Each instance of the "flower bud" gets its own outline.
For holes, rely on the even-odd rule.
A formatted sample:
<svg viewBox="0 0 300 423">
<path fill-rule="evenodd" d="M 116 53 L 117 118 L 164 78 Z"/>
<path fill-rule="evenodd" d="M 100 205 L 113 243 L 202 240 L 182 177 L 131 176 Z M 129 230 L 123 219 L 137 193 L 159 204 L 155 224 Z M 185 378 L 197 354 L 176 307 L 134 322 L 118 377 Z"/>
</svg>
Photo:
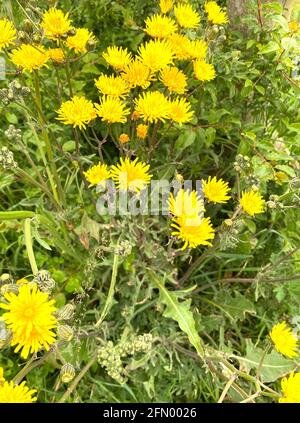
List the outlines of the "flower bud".
<svg viewBox="0 0 300 423">
<path fill-rule="evenodd" d="M 74 378 L 76 374 L 74 366 L 71 364 L 67 363 L 63 365 L 60 372 L 60 378 L 63 383 L 67 383 L 71 382 Z"/>
<path fill-rule="evenodd" d="M 75 310 L 75 307 L 71 304 L 66 304 L 66 305 L 59 309 L 57 313 L 57 316 L 58 320 L 68 320 L 72 318 L 74 314 Z"/>
<path fill-rule="evenodd" d="M 67 325 L 60 325 L 57 330 L 58 336 L 64 341 L 70 342 L 72 339 L 74 335 L 74 332 L 71 326 Z"/>
<path fill-rule="evenodd" d="M 18 294 L 18 291 L 19 289 L 17 285 L 11 283 L 9 284 L 5 284 L 1 286 L 0 291 L 1 295 L 4 295 L 6 293 L 13 293 Z"/>
</svg>

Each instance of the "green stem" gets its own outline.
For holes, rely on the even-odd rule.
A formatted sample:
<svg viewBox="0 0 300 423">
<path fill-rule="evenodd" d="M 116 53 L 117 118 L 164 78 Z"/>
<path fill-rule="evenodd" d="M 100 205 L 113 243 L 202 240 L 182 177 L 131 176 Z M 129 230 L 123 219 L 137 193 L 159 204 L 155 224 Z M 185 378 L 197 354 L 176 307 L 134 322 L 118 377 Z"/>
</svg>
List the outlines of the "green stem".
<svg viewBox="0 0 300 423">
<path fill-rule="evenodd" d="M 30 218 L 26 218 L 24 224 L 24 231 L 25 243 L 28 256 L 33 275 L 35 275 L 38 273 L 38 269 L 35 258 L 33 248 L 31 233 L 31 220 Z"/>
</svg>

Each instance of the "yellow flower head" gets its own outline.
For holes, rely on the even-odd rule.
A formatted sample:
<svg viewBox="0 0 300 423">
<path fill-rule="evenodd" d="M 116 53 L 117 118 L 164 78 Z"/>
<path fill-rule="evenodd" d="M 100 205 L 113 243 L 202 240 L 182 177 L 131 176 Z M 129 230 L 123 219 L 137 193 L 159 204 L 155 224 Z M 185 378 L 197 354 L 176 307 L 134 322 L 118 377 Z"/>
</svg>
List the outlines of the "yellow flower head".
<svg viewBox="0 0 300 423">
<path fill-rule="evenodd" d="M 44 29 L 45 35 L 47 37 L 50 39 L 57 39 L 68 32 L 72 28 L 71 23 L 68 17 L 68 13 L 64 14 L 62 10 L 54 8 L 50 8 L 49 10 L 44 13 L 43 18 L 40 26 Z"/>
<path fill-rule="evenodd" d="M 34 70 L 37 70 L 45 66 L 49 58 L 47 53 L 43 46 L 38 46 L 26 44 L 22 44 L 19 48 L 12 50 L 10 57 L 11 61 L 18 67 L 22 68 L 23 70 L 27 70 L 31 72 Z"/>
<path fill-rule="evenodd" d="M 16 285 L 18 285 L 27 284 L 29 282 L 26 278 L 22 278 L 17 280 L 16 281 Z"/>
<path fill-rule="evenodd" d="M 209 202 L 218 203 L 225 203 L 230 199 L 230 195 L 227 195 L 230 190 L 229 185 L 228 187 L 228 182 L 225 182 L 221 179 L 217 180 L 216 176 L 212 178 L 209 176 L 207 181 L 203 180 L 202 179 L 203 187 L 203 191 L 204 195 L 207 199 Z"/>
<path fill-rule="evenodd" d="M 187 78 L 185 74 L 180 70 L 176 67 L 170 67 L 168 66 L 162 70 L 160 75 L 160 79 L 165 86 L 167 87 L 170 92 L 173 92 L 179 94 L 184 94 L 187 88 Z"/>
<path fill-rule="evenodd" d="M 190 191 L 182 189 L 180 189 L 175 197 L 171 193 L 169 200 L 169 210 L 172 215 L 176 218 L 185 216 L 192 218 L 197 216 L 201 217 L 201 213 L 204 212 L 204 203 L 195 190 Z"/>
<path fill-rule="evenodd" d="M 169 118 L 180 125 L 189 122 L 193 119 L 194 113 L 193 111 L 190 111 L 191 107 L 190 103 L 184 98 L 177 98 L 169 102 Z"/>
<path fill-rule="evenodd" d="M 0 19 L 0 51 L 7 47 L 11 44 L 14 44 L 14 40 L 16 39 L 16 30 L 11 22 L 4 18 L 5 19 Z"/>
<path fill-rule="evenodd" d="M 225 24 L 228 23 L 228 18 L 226 12 L 224 12 L 220 6 L 214 1 L 208 1 L 205 5 L 204 7 L 207 14 L 207 16 L 208 20 L 214 24 L 219 25 Z"/>
<path fill-rule="evenodd" d="M 128 53 L 127 48 L 123 49 L 122 47 L 112 46 L 107 48 L 107 49 L 102 55 L 106 62 L 115 69 L 119 71 L 125 70 L 126 67 L 131 63 L 132 59 L 132 57 L 131 53 Z"/>
<path fill-rule="evenodd" d="M 270 333 L 270 336 L 274 344 L 277 351 L 289 358 L 296 357 L 298 355 L 297 348 L 297 338 L 293 334 L 291 328 L 287 326 L 285 321 L 277 324 L 273 327 Z"/>
<path fill-rule="evenodd" d="M 11 292 L 3 294 L 8 303 L 0 303 L 0 308 L 7 310 L 2 316 L 8 328 L 12 331 L 13 335 L 11 346 L 17 345 L 15 352 L 21 351 L 21 356 L 26 359 L 30 353 L 35 353 L 44 347 L 47 351 L 55 340 L 55 333 L 51 330 L 56 327 L 56 320 L 53 314 L 56 310 L 54 304 L 54 300 L 49 300 L 48 294 L 40 291 L 35 284 L 34 288 L 28 284 L 24 284 L 19 287 L 18 295 Z"/>
<path fill-rule="evenodd" d="M 157 38 L 165 38 L 177 31 L 177 26 L 174 20 L 166 16 L 157 14 L 150 17 L 148 17 L 145 21 L 146 26 L 145 28 L 145 32 L 152 37 Z"/>
<path fill-rule="evenodd" d="M 130 88 L 140 87 L 144 89 L 148 88 L 152 79 L 151 70 L 139 60 L 134 60 L 125 68 L 121 76 Z"/>
<path fill-rule="evenodd" d="M 130 109 L 126 108 L 126 104 L 119 99 L 120 98 L 108 96 L 104 96 L 100 101 L 100 104 L 95 104 L 96 112 L 99 117 L 101 117 L 103 121 L 107 121 L 109 123 L 126 123 L 127 115 L 130 113 Z"/>
<path fill-rule="evenodd" d="M 289 28 L 291 32 L 298 32 L 299 27 L 297 22 L 296 21 L 293 21 L 289 22 Z M 1 44 L 1 38 L 0 40 L 0 46 Z"/>
<path fill-rule="evenodd" d="M 172 63 L 173 59 L 173 52 L 169 43 L 165 40 L 150 40 L 150 41 L 141 46 L 138 51 L 141 62 L 146 66 L 153 72 L 159 71 L 167 66 Z"/>
<path fill-rule="evenodd" d="M 80 96 L 73 96 L 72 99 L 62 103 L 60 109 L 56 112 L 60 115 L 57 119 L 62 121 L 65 125 L 69 124 L 75 127 L 83 128 L 93 120 L 96 118 L 96 112 L 92 102 L 84 97 Z"/>
<path fill-rule="evenodd" d="M 191 59 L 197 59 L 201 60 L 205 59 L 208 47 L 206 41 L 202 40 L 192 40 L 194 41 L 190 41 L 188 48 L 188 52 Z"/>
<path fill-rule="evenodd" d="M 283 393 L 283 397 L 279 398 L 279 403 L 300 403 L 300 372 L 296 373 L 291 372 L 288 376 L 289 377 L 284 377 L 281 381 L 281 388 Z"/>
<path fill-rule="evenodd" d="M 191 41 L 184 35 L 175 33 L 168 37 L 168 41 L 172 51 L 173 51 L 175 58 L 179 60 L 187 60 L 191 58 L 190 53 L 191 45 Z"/>
<path fill-rule="evenodd" d="M 264 200 L 259 193 L 253 190 L 248 192 L 243 192 L 240 201 L 240 205 L 245 212 L 251 216 L 253 216 L 256 214 L 263 213 L 264 211 L 264 206 L 265 202 Z"/>
<path fill-rule="evenodd" d="M 141 94 L 138 98 L 134 100 L 135 104 L 135 109 L 145 121 L 152 123 L 152 122 L 156 122 L 159 120 L 163 121 L 169 117 L 169 113 L 170 105 L 168 100 L 161 92 L 157 91 L 152 92 L 148 91 Z"/>
<path fill-rule="evenodd" d="M 144 124 L 139 124 L 136 129 L 136 133 L 138 138 L 143 139 L 145 139 L 148 133 L 148 126 Z"/>
<path fill-rule="evenodd" d="M 180 240 L 184 241 L 184 246 L 183 244 L 182 250 L 186 249 L 187 247 L 194 248 L 198 247 L 200 245 L 207 245 L 212 246 L 210 240 L 214 239 L 215 232 L 212 226 L 210 218 L 202 218 L 198 216 L 190 217 L 184 215 L 178 218 L 173 218 L 171 226 L 175 229 L 172 233 L 172 235 L 177 237 Z"/>
<path fill-rule="evenodd" d="M 26 382 L 24 381 L 19 385 L 15 385 L 12 380 L 9 382 L 5 381 L 0 387 L 0 403 L 34 403 L 37 399 L 35 395 L 36 390 L 32 389 L 31 390 L 26 386 Z"/>
<path fill-rule="evenodd" d="M 57 63 L 63 63 L 65 59 L 64 53 L 62 49 L 60 48 L 52 48 L 54 49 L 49 49 L 47 52 L 49 59 Z"/>
<path fill-rule="evenodd" d="M 127 134 L 123 133 L 121 135 L 120 133 L 119 139 L 120 143 L 124 144 L 130 141 L 130 137 Z"/>
<path fill-rule="evenodd" d="M 200 22 L 200 15 L 193 9 L 191 5 L 187 4 L 180 3 L 174 7 L 174 13 L 177 20 L 180 26 L 184 28 L 197 28 Z"/>
<path fill-rule="evenodd" d="M 131 120 L 135 121 L 139 119 L 140 118 L 140 114 L 136 111 L 133 111 L 131 115 Z"/>
<path fill-rule="evenodd" d="M 194 63 L 194 72 L 196 79 L 200 80 L 201 81 L 208 81 L 213 80 L 216 76 L 215 67 L 211 64 L 207 63 L 203 60 L 196 60 Z"/>
<path fill-rule="evenodd" d="M 93 34 L 88 29 L 84 28 L 79 28 L 77 29 L 76 30 L 76 34 L 68 37 L 65 43 L 68 48 L 72 49 L 77 53 L 85 53 L 87 50 L 86 46 L 89 41 L 95 41 L 95 38 Z"/>
<path fill-rule="evenodd" d="M 125 80 L 120 76 L 115 76 L 113 75 L 109 76 L 102 74 L 96 81 L 95 79 L 95 84 L 98 89 L 102 94 L 114 97 L 124 97 L 129 92 L 129 88 Z"/>
<path fill-rule="evenodd" d="M 120 163 L 115 166 L 111 166 L 111 175 L 117 186 L 120 190 L 138 192 L 146 187 L 147 184 L 149 184 L 152 176 L 149 172 L 150 166 L 143 162 L 139 162 L 137 157 L 134 161 L 130 161 L 129 158 L 120 158 Z"/>
<path fill-rule="evenodd" d="M 161 0 L 159 1 L 161 12 L 164 14 L 168 13 L 172 8 L 174 4 L 174 0 Z"/>
<path fill-rule="evenodd" d="M 106 181 L 110 178 L 110 170 L 109 170 L 107 165 L 99 162 L 98 164 L 92 167 L 85 172 L 83 172 L 88 182 L 92 185 L 96 185 L 100 184 L 104 185 Z"/>
</svg>

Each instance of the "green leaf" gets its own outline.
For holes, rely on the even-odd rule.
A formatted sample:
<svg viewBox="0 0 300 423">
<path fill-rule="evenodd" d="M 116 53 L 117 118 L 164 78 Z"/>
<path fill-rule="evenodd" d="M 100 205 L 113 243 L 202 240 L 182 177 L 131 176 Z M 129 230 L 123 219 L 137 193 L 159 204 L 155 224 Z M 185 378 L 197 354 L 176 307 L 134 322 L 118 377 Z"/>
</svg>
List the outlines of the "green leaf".
<svg viewBox="0 0 300 423">
<path fill-rule="evenodd" d="M 64 152 L 68 152 L 75 151 L 76 147 L 76 145 L 75 141 L 71 140 L 67 141 L 63 144 L 63 148 L 62 146 Z"/>
<path fill-rule="evenodd" d="M 257 369 L 260 365 L 260 376 L 263 383 L 269 383 L 275 381 L 279 378 L 292 371 L 296 368 L 296 364 L 280 355 L 277 351 L 273 350 L 269 353 L 265 355 L 261 367 L 260 364 L 264 351 L 260 348 L 256 348 L 253 344 L 251 340 L 246 339 L 246 358 L 239 357 L 239 359 L 248 370 Z"/>
<path fill-rule="evenodd" d="M 10 124 L 16 124 L 18 123 L 18 119 L 16 115 L 12 113 L 8 112 L 7 113 L 6 111 L 5 116 L 7 120 Z"/>
<path fill-rule="evenodd" d="M 233 319 L 237 321 L 239 320 L 243 321 L 245 318 L 247 313 L 254 315 L 256 314 L 256 309 L 254 304 L 248 299 L 244 296 L 238 292 L 236 292 L 234 297 L 227 293 L 225 296 L 223 292 L 221 296 L 220 295 L 219 301 L 222 306 L 225 310 Z"/>
<path fill-rule="evenodd" d="M 180 134 L 175 144 L 175 148 L 177 151 L 182 150 L 188 147 L 193 144 L 196 138 L 196 134 L 195 131 L 189 130 L 188 130 Z"/>
<path fill-rule="evenodd" d="M 81 70 L 82 73 L 88 73 L 97 75 L 101 73 L 100 72 L 98 68 L 93 64 L 87 64 L 83 66 Z"/>
<path fill-rule="evenodd" d="M 211 127 L 210 127 L 206 129 L 205 134 L 205 144 L 208 149 L 211 146 L 215 139 L 216 135 L 216 129 Z"/>
<path fill-rule="evenodd" d="M 195 320 L 192 311 L 190 310 L 191 304 L 191 299 L 189 299 L 179 302 L 178 298 L 184 297 L 194 289 L 194 287 L 186 290 L 176 291 L 169 291 L 153 272 L 150 269 L 148 273 L 155 287 L 159 289 L 160 295 L 159 301 L 166 306 L 162 316 L 175 320 L 178 324 L 181 330 L 186 333 L 190 342 L 195 348 L 200 356 L 203 357 L 203 349 L 201 339 L 198 334 L 196 330 L 195 324 Z"/>
<path fill-rule="evenodd" d="M 80 280 L 79 278 L 75 276 L 71 276 L 68 281 L 65 287 L 65 291 L 69 293 L 72 293 L 78 291 L 80 288 Z"/>
<path fill-rule="evenodd" d="M 274 41 L 270 41 L 270 42 L 263 46 L 259 47 L 259 54 L 267 54 L 275 52 L 279 50 L 280 50 L 281 47 Z"/>
</svg>

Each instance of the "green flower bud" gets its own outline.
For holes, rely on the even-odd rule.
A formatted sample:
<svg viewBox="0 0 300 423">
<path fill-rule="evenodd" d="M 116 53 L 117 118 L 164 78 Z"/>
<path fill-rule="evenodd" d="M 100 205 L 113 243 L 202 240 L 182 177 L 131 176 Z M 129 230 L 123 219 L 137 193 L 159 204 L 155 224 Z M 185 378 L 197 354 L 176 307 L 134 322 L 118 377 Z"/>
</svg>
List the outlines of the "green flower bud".
<svg viewBox="0 0 300 423">
<path fill-rule="evenodd" d="M 59 309 L 56 315 L 57 315 L 58 320 L 68 320 L 72 318 L 74 314 L 75 310 L 75 307 L 71 304 L 66 304 L 66 305 Z"/>
<path fill-rule="evenodd" d="M 74 332 L 71 326 L 67 325 L 59 325 L 57 331 L 59 337 L 63 340 L 69 342 L 71 341 L 74 335 Z"/>
<path fill-rule="evenodd" d="M 63 365 L 60 371 L 60 378 L 63 383 L 67 383 L 71 382 L 74 378 L 76 374 L 74 366 L 71 364 L 67 363 Z"/>
</svg>

